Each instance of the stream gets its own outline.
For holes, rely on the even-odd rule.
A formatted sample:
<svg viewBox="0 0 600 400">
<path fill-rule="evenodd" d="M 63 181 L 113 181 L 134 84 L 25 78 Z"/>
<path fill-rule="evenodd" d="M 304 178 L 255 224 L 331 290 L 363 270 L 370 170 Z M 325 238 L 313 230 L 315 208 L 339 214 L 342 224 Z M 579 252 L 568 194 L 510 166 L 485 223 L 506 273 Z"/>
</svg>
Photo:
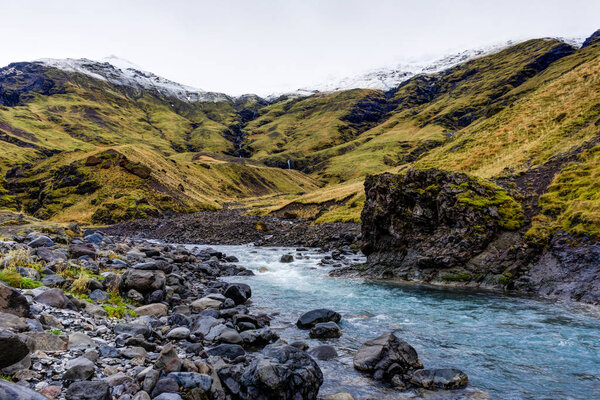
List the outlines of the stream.
<svg viewBox="0 0 600 400">
<path fill-rule="evenodd" d="M 254 271 L 256 276 L 236 276 L 225 279 L 231 282 L 243 282 L 252 286 L 252 312 L 280 313 L 270 324 L 285 341 L 303 340 L 312 347 L 321 344 L 332 344 L 340 356 L 332 361 L 317 361 L 326 377 L 319 396 L 348 391 L 356 397 L 446 399 L 450 398 L 501 399 L 600 399 L 600 314 L 597 309 L 575 304 L 564 304 L 555 300 L 510 296 L 484 291 L 470 291 L 348 278 L 334 278 L 327 276 L 330 268 L 319 264 L 325 254 L 312 249 L 298 252 L 292 248 L 269 248 L 244 246 L 210 246 L 220 251 L 237 257 L 240 264 Z M 469 375 L 469 388 L 455 392 L 429 393 L 401 392 L 387 388 L 354 370 L 351 357 L 363 342 L 391 330 L 415 348 L 426 368 L 457 367 Z M 314 340 L 308 337 L 308 332 L 297 329 L 294 323 L 302 313 L 317 308 L 330 308 L 342 314 L 343 335 L 340 339 Z M 280 257 L 288 253 L 303 256 L 291 263 L 280 263 Z M 359 255 L 352 261 L 363 262 Z"/>
</svg>

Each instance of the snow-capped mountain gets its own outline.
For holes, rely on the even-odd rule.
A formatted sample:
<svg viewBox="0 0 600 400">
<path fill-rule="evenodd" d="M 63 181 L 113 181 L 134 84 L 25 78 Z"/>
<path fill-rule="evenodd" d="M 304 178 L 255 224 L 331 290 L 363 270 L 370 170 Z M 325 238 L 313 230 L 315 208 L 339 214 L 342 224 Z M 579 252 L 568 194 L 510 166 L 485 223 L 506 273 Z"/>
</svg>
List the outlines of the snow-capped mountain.
<svg viewBox="0 0 600 400">
<path fill-rule="evenodd" d="M 292 92 L 275 94 L 267 98 L 274 98 L 284 95 L 291 97 L 300 97 L 321 92 L 329 92 L 361 88 L 362 89 L 377 89 L 387 91 L 395 88 L 403 82 L 418 74 L 433 74 L 470 60 L 499 52 L 506 48 L 518 43 L 520 41 L 507 41 L 507 42 L 475 49 L 467 50 L 437 58 L 422 59 L 418 61 L 409 61 L 400 63 L 396 66 L 380 68 L 368 71 L 351 76 L 328 81 L 302 88 Z M 584 38 L 555 38 L 575 47 L 580 47 Z"/>
<path fill-rule="evenodd" d="M 34 61 L 44 65 L 70 72 L 76 72 L 80 73 L 121 86 L 127 86 L 155 91 L 160 94 L 167 97 L 173 97 L 185 101 L 193 102 L 202 101 L 222 101 L 231 99 L 227 95 L 220 93 L 209 92 L 196 88 L 180 84 L 141 69 L 134 64 L 126 60 L 112 56 L 106 58 L 101 61 L 95 61 L 87 59 L 42 59 Z"/>
</svg>

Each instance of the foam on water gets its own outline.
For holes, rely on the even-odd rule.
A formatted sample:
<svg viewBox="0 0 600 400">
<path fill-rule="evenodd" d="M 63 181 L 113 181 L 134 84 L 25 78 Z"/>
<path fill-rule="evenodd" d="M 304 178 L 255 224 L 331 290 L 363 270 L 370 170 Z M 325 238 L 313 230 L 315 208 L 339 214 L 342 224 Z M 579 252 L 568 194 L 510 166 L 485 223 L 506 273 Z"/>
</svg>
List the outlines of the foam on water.
<svg viewBox="0 0 600 400">
<path fill-rule="evenodd" d="M 327 376 L 320 395 L 344 391 L 360 396 L 373 396 L 391 398 L 412 398 L 415 393 L 401 393 L 382 387 L 352 369 L 352 356 L 362 343 L 387 331 L 392 331 L 415 347 L 426 367 L 456 367 L 465 371 L 470 377 L 470 389 L 462 394 L 466 395 L 478 389 L 489 392 L 492 398 L 511 399 L 585 399 L 600 398 L 600 320 L 596 310 L 582 306 L 538 299 L 505 296 L 486 292 L 462 291 L 412 285 L 328 277 L 328 268 L 318 264 L 323 255 L 312 250 L 300 252 L 304 257 L 291 263 L 278 262 L 282 254 L 298 252 L 289 248 L 256 248 L 249 246 L 212 246 L 225 253 L 239 258 L 239 263 L 254 271 L 256 276 L 226 278 L 230 281 L 249 283 L 252 287 L 254 309 L 281 312 L 272 324 L 286 341 L 303 340 L 312 346 L 325 343 L 335 346 L 341 357 L 333 361 L 319 363 Z M 343 337 L 321 341 L 308 339 L 308 331 L 297 330 L 294 324 L 300 314 L 308 310 L 323 307 L 331 308 L 342 314 Z M 258 272 L 261 267 L 266 267 L 268 272 Z"/>
</svg>

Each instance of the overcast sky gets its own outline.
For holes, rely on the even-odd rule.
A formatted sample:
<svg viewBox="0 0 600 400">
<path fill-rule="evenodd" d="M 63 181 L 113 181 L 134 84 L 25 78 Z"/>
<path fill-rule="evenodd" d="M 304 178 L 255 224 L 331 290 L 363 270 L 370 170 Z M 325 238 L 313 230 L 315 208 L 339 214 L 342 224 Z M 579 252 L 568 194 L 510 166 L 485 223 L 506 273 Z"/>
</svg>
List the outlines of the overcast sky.
<svg viewBox="0 0 600 400">
<path fill-rule="evenodd" d="M 43 58 L 80 58 L 101 59 L 110 55 L 116 55 L 159 75 L 194 87 L 236 95 L 251 92 L 263 95 L 318 83 L 331 77 L 340 77 L 379 67 L 393 65 L 407 59 L 417 59 L 517 39 L 554 36 L 585 37 L 600 27 L 600 1 L 556 0 L 477 0 L 451 1 L 412 0 L 408 1 L 358 0 L 200 1 L 164 0 L 120 1 L 0 0 L 2 43 L 0 51 L 0 65 Z"/>
</svg>

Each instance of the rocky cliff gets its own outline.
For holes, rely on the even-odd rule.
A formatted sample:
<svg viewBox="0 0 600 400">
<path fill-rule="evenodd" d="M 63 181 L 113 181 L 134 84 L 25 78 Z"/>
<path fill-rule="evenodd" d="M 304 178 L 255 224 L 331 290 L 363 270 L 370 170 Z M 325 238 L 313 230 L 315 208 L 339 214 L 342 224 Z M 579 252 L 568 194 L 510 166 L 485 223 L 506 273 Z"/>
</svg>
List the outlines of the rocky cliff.
<svg viewBox="0 0 600 400">
<path fill-rule="evenodd" d="M 576 238 L 560 232 L 555 234 L 547 244 L 534 243 L 526 238 L 529 223 L 519 199 L 524 199 L 518 191 L 511 192 L 491 182 L 463 174 L 434 169 L 421 170 L 410 169 L 402 175 L 388 174 L 368 176 L 365 182 L 366 201 L 362 214 L 362 250 L 367 256 L 367 264 L 358 267 L 335 270 L 334 275 L 354 274 L 361 276 L 448 284 L 493 287 L 546 294 L 592 303 L 600 303 L 600 247 L 596 240 Z"/>
</svg>

